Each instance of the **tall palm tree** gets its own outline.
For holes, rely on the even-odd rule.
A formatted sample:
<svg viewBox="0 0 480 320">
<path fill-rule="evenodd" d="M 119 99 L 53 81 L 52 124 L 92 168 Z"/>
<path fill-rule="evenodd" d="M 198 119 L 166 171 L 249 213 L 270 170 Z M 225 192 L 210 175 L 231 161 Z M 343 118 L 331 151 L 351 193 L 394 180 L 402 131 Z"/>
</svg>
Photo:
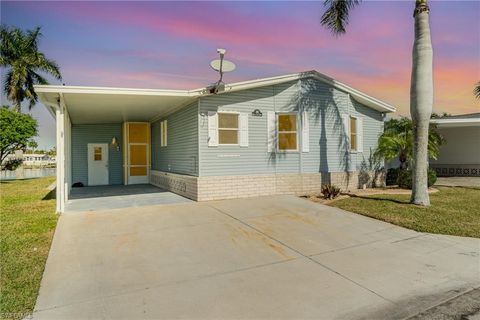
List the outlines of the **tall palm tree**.
<svg viewBox="0 0 480 320">
<path fill-rule="evenodd" d="M 428 141 L 429 121 L 432 110 L 433 98 L 433 78 L 432 73 L 433 55 L 433 51 L 431 42 L 429 20 L 429 9 L 427 0 L 416 0 L 415 5 L 414 14 L 415 32 L 412 56 L 413 60 L 411 79 L 410 98 L 410 111 L 413 122 L 413 135 L 414 139 L 413 150 L 413 185 L 412 190 L 411 203 L 427 206 L 430 204 L 427 183 L 428 157 Z M 321 24 L 331 30 L 336 36 L 345 33 L 350 11 L 355 7 L 361 3 L 361 0 L 324 0 L 324 4 L 327 8 L 321 18 Z"/>
<path fill-rule="evenodd" d="M 4 91 L 8 98 L 13 104 L 17 111 L 21 112 L 21 104 L 24 99 L 28 100 L 30 110 L 38 100 L 38 98 L 33 86 L 36 84 L 48 84 L 48 81 L 39 73 L 42 72 L 48 74 L 61 81 L 61 75 L 58 65 L 52 60 L 46 58 L 44 54 L 38 51 L 38 44 L 39 40 L 42 35 L 39 27 L 33 30 L 28 30 L 25 32 L 18 28 L 13 27 L 1 26 L 0 28 L 0 66 L 8 69 L 7 70 L 4 81 Z"/>
<path fill-rule="evenodd" d="M 474 89 L 474 94 L 477 99 L 480 99 L 480 82 L 477 82 L 477 83 Z"/>
</svg>

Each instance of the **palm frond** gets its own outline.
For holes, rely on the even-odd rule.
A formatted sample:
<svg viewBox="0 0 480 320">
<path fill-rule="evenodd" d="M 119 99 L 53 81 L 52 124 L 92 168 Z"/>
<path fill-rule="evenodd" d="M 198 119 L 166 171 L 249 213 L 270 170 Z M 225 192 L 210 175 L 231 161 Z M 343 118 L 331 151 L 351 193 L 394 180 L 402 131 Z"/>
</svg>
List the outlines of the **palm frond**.
<svg viewBox="0 0 480 320">
<path fill-rule="evenodd" d="M 477 82 L 477 83 L 474 89 L 474 94 L 477 99 L 480 99 L 480 82 Z"/>
<path fill-rule="evenodd" d="M 38 45 L 42 35 L 39 27 L 25 32 L 18 28 L 3 26 L 0 27 L 0 65 L 7 68 L 7 73 L 3 82 L 3 89 L 9 100 L 11 100 L 18 110 L 23 100 L 28 100 L 30 108 L 37 102 L 38 98 L 34 88 L 34 84 L 48 84 L 47 80 L 41 73 L 50 74 L 55 78 L 60 80 L 62 77 L 58 66 L 56 62 L 45 57 L 43 53 L 38 50 Z"/>
<path fill-rule="evenodd" d="M 325 0 L 323 5 L 327 8 L 321 18 L 321 24 L 331 31 L 333 34 L 338 35 L 346 33 L 346 27 L 348 24 L 350 11 L 356 6 L 360 4 L 361 0 Z"/>
</svg>

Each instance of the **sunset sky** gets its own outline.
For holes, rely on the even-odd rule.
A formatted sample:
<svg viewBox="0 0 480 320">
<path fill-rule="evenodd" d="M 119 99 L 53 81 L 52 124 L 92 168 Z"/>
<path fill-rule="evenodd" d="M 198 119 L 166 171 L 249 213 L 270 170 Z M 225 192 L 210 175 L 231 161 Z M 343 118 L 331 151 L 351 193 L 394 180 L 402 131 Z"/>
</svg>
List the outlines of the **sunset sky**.
<svg viewBox="0 0 480 320">
<path fill-rule="evenodd" d="M 1 1 L 1 20 L 3 24 L 26 29 L 41 25 L 44 36 L 39 46 L 45 54 L 59 63 L 66 85 L 153 88 L 193 89 L 207 85 L 217 80 L 217 76 L 208 63 L 217 56 L 216 47 L 227 48 L 227 58 L 237 64 L 237 69 L 224 77 L 227 83 L 315 69 L 353 87 L 396 106 L 400 115 L 409 115 L 409 95 L 413 33 L 413 1 L 365 1 L 353 11 L 346 35 L 334 37 L 320 25 L 319 18 L 323 10 L 322 1 L 299 2 L 41 2 L 11 2 Z M 431 24 L 434 52 L 434 82 L 435 88 L 434 111 L 456 114 L 480 112 L 480 103 L 474 99 L 472 92 L 475 83 L 480 80 L 480 1 L 431 1 Z M 48 148 L 54 145 L 54 121 L 39 104 L 31 113 L 40 120 L 40 147 Z M 2 94 L 2 104 L 7 102 Z"/>
</svg>

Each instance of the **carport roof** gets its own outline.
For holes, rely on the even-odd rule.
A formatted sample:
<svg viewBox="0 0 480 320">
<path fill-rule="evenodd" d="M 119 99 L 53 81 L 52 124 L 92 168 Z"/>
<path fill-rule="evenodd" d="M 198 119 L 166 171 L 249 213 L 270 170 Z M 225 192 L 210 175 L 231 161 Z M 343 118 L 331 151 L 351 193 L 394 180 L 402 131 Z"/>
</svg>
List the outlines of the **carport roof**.
<svg viewBox="0 0 480 320">
<path fill-rule="evenodd" d="M 430 122 L 435 124 L 439 127 L 443 128 L 444 127 L 470 127 L 474 126 L 476 127 L 480 127 L 480 113 L 471 113 L 473 114 L 468 114 L 449 116 L 438 118 L 431 119 Z"/>
<path fill-rule="evenodd" d="M 209 86 L 193 90 L 138 89 L 130 88 L 89 87 L 75 86 L 41 85 L 36 85 L 35 89 L 40 99 L 52 113 L 62 98 L 68 110 L 71 121 L 76 124 L 89 123 L 117 123 L 125 121 L 148 121 L 163 116 L 187 105 L 202 96 L 211 95 Z M 395 112 L 395 107 L 348 86 L 316 71 L 308 71 L 293 74 L 234 83 L 225 85 L 225 89 L 218 94 L 250 89 L 272 85 L 308 78 L 313 78 L 331 85 L 336 88 L 349 94 L 352 98 L 365 105 L 381 112 Z"/>
</svg>

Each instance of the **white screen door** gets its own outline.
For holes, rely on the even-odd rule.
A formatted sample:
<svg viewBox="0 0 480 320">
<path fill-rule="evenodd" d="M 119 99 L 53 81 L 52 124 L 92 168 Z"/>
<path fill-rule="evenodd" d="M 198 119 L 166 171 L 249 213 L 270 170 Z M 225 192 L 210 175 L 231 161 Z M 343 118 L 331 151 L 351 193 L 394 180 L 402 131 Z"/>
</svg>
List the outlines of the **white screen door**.
<svg viewBox="0 0 480 320">
<path fill-rule="evenodd" d="M 109 181 L 108 155 L 108 144 L 104 144 L 88 143 L 88 186 L 103 185 L 108 185 Z"/>
</svg>

